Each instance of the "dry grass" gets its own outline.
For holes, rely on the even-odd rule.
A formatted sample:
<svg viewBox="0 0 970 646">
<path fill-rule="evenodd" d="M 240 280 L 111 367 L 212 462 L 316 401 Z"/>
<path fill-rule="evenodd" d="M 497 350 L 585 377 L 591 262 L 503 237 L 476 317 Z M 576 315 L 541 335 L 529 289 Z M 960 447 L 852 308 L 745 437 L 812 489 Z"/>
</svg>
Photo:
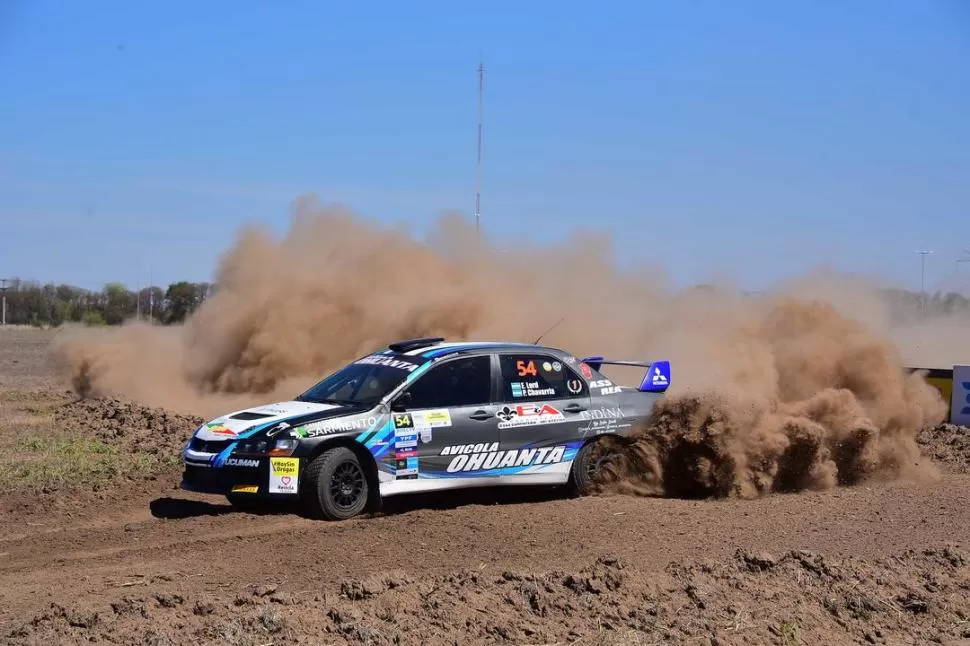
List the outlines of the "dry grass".
<svg viewBox="0 0 970 646">
<path fill-rule="evenodd" d="M 153 477 L 162 471 L 177 466 L 178 460 L 142 453 L 127 453 L 120 447 L 94 438 L 72 435 L 54 423 L 53 414 L 55 409 L 67 401 L 57 394 L 42 392 L 28 394 L 21 392 L 14 396 L 7 392 L 0 399 L 0 490 L 8 492 L 40 491 L 80 487 L 98 489 L 119 479 L 143 479 Z"/>
</svg>

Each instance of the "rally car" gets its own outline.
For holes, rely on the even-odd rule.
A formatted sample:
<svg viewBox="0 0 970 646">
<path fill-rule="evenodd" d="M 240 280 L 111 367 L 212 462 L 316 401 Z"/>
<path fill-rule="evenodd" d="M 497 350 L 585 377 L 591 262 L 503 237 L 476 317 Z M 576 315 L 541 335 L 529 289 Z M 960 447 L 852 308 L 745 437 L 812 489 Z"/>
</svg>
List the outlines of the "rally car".
<svg viewBox="0 0 970 646">
<path fill-rule="evenodd" d="M 669 388 L 670 362 L 609 361 L 600 356 L 578 359 L 563 350 L 531 344 L 494 342 L 447 343 L 442 337 L 399 341 L 344 366 L 292 400 L 234 412 L 199 426 L 184 448 L 182 489 L 225 496 L 236 506 L 267 499 L 299 501 L 309 516 L 339 521 L 378 507 L 386 496 L 487 485 L 564 485 L 578 495 L 589 492 L 593 445 L 603 436 L 628 434 L 651 414 L 655 402 Z M 645 368 L 639 388 L 619 386 L 599 372 L 604 363 Z"/>
</svg>

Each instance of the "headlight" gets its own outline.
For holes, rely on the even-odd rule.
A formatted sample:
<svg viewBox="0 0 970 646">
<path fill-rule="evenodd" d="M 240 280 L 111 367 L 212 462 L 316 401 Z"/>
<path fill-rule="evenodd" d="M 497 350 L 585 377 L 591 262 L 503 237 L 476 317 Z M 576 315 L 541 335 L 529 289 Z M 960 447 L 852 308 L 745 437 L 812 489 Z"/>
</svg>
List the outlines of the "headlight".
<svg viewBox="0 0 970 646">
<path fill-rule="evenodd" d="M 272 456 L 290 456 L 296 449 L 298 445 L 298 440 L 294 439 L 277 439 L 274 446 L 269 453 Z"/>
<path fill-rule="evenodd" d="M 241 441 L 233 453 L 237 455 L 280 456 L 289 456 L 294 452 L 298 445 L 298 441 L 294 439 L 277 439 L 275 443 L 271 443 L 266 440 Z"/>
</svg>

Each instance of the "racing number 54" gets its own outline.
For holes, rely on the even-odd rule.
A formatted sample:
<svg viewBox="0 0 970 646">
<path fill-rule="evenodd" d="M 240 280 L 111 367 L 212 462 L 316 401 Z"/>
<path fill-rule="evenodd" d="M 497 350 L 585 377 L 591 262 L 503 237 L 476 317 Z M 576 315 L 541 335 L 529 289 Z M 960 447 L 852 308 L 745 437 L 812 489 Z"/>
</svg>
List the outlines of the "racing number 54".
<svg viewBox="0 0 970 646">
<path fill-rule="evenodd" d="M 527 362 L 523 360 L 517 360 L 516 365 L 519 377 L 532 376 L 536 376 L 537 372 L 534 361 L 530 360 Z"/>
</svg>

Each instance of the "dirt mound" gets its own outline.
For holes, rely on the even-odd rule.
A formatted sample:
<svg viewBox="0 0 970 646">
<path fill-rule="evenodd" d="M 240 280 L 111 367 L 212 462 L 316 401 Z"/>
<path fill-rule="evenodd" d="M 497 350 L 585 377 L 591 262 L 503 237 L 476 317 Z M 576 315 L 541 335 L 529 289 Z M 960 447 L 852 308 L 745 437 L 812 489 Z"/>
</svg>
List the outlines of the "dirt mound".
<svg viewBox="0 0 970 646">
<path fill-rule="evenodd" d="M 84 399 L 72 402 L 55 410 L 54 415 L 55 422 L 64 430 L 81 437 L 97 439 L 131 454 L 136 453 L 155 455 L 162 459 L 178 458 L 184 445 L 191 435 L 205 420 L 199 417 L 178 414 L 158 408 L 153 408 L 112 398 Z"/>
<path fill-rule="evenodd" d="M 925 429 L 916 439 L 923 453 L 942 465 L 944 469 L 956 473 L 970 473 L 970 428 L 951 424 L 942 424 L 934 427 Z"/>
<path fill-rule="evenodd" d="M 574 644 L 693 643 L 715 644 L 896 643 L 903 639 L 926 643 L 970 637 L 966 600 L 970 585 L 970 561 L 958 548 L 947 547 L 916 552 L 910 550 L 885 561 L 836 560 L 804 551 L 792 551 L 780 557 L 738 551 L 729 562 L 673 563 L 660 573 L 643 573 L 610 556 L 577 571 L 484 573 L 470 569 L 445 575 L 414 577 L 401 570 L 329 584 L 314 590 L 288 590 L 284 582 L 266 581 L 238 589 L 192 594 L 182 591 L 174 577 L 163 575 L 130 581 L 103 605 L 52 606 L 7 633 L 13 643 L 42 644 L 67 640 L 154 643 L 217 642 L 242 645 L 312 640 L 335 644 L 569 643 Z"/>
</svg>

